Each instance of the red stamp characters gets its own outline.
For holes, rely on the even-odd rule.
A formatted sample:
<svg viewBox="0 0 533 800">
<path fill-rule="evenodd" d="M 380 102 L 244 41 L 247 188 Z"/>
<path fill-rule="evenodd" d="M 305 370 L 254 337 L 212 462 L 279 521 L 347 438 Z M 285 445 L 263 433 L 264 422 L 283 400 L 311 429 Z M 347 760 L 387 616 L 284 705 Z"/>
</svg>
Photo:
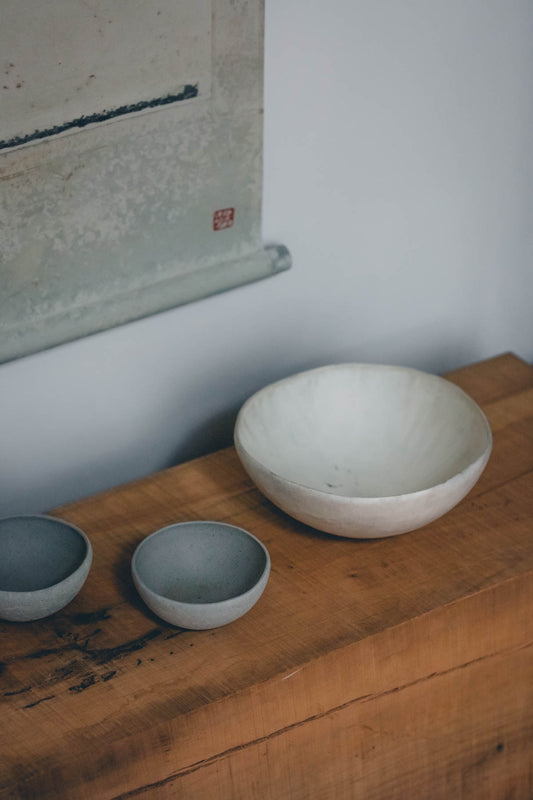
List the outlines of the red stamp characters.
<svg viewBox="0 0 533 800">
<path fill-rule="evenodd" d="M 235 216 L 235 208 L 231 207 L 229 208 L 220 209 L 214 212 L 213 217 L 213 230 L 218 231 L 233 227 Z"/>
</svg>

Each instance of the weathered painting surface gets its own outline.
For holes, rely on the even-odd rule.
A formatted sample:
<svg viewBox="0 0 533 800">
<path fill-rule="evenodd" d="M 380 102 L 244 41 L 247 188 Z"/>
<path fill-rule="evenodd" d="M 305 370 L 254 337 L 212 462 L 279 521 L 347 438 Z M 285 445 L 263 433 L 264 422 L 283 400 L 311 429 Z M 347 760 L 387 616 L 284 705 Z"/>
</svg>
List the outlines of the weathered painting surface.
<svg viewBox="0 0 533 800">
<path fill-rule="evenodd" d="M 3 0 L 1 11 L 2 82 L 0 92 L 0 360 L 8 360 L 286 269 L 290 262 L 282 247 L 265 250 L 261 243 L 263 0 L 127 0 Z"/>
</svg>

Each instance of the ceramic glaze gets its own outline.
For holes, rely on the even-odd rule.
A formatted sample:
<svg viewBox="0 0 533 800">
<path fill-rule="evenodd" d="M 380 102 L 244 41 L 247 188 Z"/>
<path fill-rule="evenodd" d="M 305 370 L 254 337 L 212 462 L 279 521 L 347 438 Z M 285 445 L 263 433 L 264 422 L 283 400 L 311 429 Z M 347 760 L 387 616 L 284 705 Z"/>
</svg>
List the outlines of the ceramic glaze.
<svg viewBox="0 0 533 800">
<path fill-rule="evenodd" d="M 92 548 L 87 536 L 78 528 L 62 520 L 42 515 L 21 515 L 0 520 L 0 618 L 19 622 L 36 620 L 49 616 L 67 605 L 78 593 L 86 580 L 92 561 Z"/>
<path fill-rule="evenodd" d="M 132 577 L 141 597 L 154 613 L 171 624 L 190 629 L 207 629 L 222 626 L 237 619 L 251 609 L 264 591 L 270 572 L 270 557 L 264 545 L 247 531 L 228 524 L 206 521 L 180 523 L 164 528 L 148 537 L 137 547 L 132 560 Z"/>
<path fill-rule="evenodd" d="M 260 490 L 274 503 L 295 518 L 321 530 L 349 537 L 380 537 L 416 529 L 445 513 L 464 497 L 478 479 L 490 455 L 492 440 L 489 424 L 476 403 L 458 387 L 439 377 L 409 368 L 345 363 L 306 371 L 266 387 L 249 399 L 239 413 L 235 430 L 235 446 L 245 468 Z"/>
</svg>

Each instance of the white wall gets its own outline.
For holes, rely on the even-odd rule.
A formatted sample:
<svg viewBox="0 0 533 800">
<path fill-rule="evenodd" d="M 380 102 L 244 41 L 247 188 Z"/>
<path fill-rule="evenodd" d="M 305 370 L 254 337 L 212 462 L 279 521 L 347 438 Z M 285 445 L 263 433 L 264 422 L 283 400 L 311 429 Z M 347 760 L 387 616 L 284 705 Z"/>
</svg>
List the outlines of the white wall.
<svg viewBox="0 0 533 800">
<path fill-rule="evenodd" d="M 352 0 L 266 0 L 264 239 L 289 245 L 295 266 L 282 275 L 0 367 L 0 514 L 39 511 L 153 471 L 228 443 L 235 411 L 247 395 L 269 381 L 299 369 L 334 361 L 355 360 L 401 363 L 439 372 L 507 350 L 533 361 L 532 123 L 531 82 L 533 5 L 527 0 Z"/>
</svg>

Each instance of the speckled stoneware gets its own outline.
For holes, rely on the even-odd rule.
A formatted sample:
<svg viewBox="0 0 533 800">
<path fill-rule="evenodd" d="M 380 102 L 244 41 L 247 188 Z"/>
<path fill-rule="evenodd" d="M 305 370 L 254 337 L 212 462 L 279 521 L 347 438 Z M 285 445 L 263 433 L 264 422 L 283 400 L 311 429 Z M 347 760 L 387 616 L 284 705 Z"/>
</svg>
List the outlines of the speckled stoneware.
<svg viewBox="0 0 533 800">
<path fill-rule="evenodd" d="M 92 549 L 89 539 L 80 529 L 62 520 L 43 515 L 22 515 L 0 519 L 0 619 L 21 622 L 36 620 L 49 616 L 67 605 L 78 593 L 86 580 L 92 561 Z"/>
<path fill-rule="evenodd" d="M 188 629 L 210 629 L 230 623 L 248 612 L 262 595 L 270 573 L 270 558 L 267 550 L 259 540 L 243 529 L 226 524 L 208 521 L 196 521 L 175 524 L 157 531 L 142 541 L 135 551 L 131 566 L 134 583 L 142 599 L 155 614 L 171 624 Z"/>
<path fill-rule="evenodd" d="M 435 520 L 456 505 L 476 483 L 488 460 L 492 445 L 491 430 L 483 412 L 467 394 L 445 379 L 410 368 L 360 364 L 343 364 L 319 368 L 298 374 L 268 386 L 253 395 L 240 410 L 235 427 L 235 443 L 241 462 L 257 486 L 269 499 L 293 517 L 322 531 L 353 538 L 382 537 L 407 532 Z"/>
</svg>

